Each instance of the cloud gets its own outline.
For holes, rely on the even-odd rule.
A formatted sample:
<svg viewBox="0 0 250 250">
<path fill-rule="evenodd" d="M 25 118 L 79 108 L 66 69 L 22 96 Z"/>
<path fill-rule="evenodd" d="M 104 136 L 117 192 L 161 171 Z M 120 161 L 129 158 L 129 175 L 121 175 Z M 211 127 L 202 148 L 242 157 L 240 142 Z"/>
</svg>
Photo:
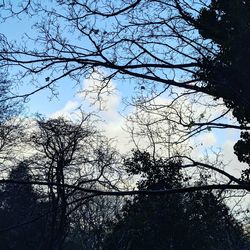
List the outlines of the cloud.
<svg viewBox="0 0 250 250">
<path fill-rule="evenodd" d="M 232 174 L 237 177 L 240 177 L 241 173 L 241 171 L 249 167 L 248 166 L 246 163 L 242 163 L 238 161 L 237 157 L 234 153 L 234 149 L 233 149 L 235 142 L 235 141 L 230 140 L 226 140 L 223 145 L 222 150 L 223 148 L 223 154 L 224 162 L 228 163 L 228 165 L 227 170 Z"/>
<path fill-rule="evenodd" d="M 110 81 L 107 89 L 103 89 L 101 95 L 97 94 L 101 87 L 102 81 L 102 77 L 99 73 L 94 73 L 91 77 L 83 81 L 82 91 L 76 94 L 75 98 L 67 102 L 63 108 L 50 115 L 50 117 L 55 118 L 59 116 L 72 119 L 74 115 L 78 112 L 80 112 L 78 108 L 81 107 L 81 111 L 82 110 L 87 113 L 91 113 L 93 112 L 98 115 L 101 121 L 97 125 L 101 131 L 103 131 L 106 136 L 111 139 L 114 139 L 114 143 L 116 147 L 121 153 L 125 153 L 131 150 L 132 146 L 130 142 L 130 138 L 127 132 L 123 129 L 125 125 L 125 118 L 119 114 L 119 110 L 121 109 L 122 103 L 121 93 L 118 91 L 114 82 Z"/>
<path fill-rule="evenodd" d="M 71 117 L 72 113 L 77 110 L 77 108 L 81 105 L 79 104 L 81 103 L 76 100 L 71 100 L 67 102 L 63 108 L 55 112 L 50 115 L 51 118 L 63 117 L 67 118 Z"/>
<path fill-rule="evenodd" d="M 135 147 L 131 140 L 130 133 L 124 130 L 127 124 L 126 119 L 118 112 L 123 109 L 122 98 L 122 94 L 117 90 L 115 81 L 109 81 L 108 89 L 102 89 L 102 94 L 98 97 L 97 92 L 101 90 L 103 76 L 95 72 L 90 78 L 84 80 L 82 88 L 83 91 L 78 93 L 73 100 L 68 101 L 63 108 L 52 114 L 51 117 L 59 117 L 57 116 L 71 117 L 76 112 L 78 107 L 81 107 L 86 113 L 91 112 L 96 112 L 103 122 L 98 123 L 98 126 L 108 138 L 113 138 L 115 146 L 121 153 L 126 153 Z M 239 135 L 233 130 L 212 130 L 211 132 L 205 131 L 182 145 L 181 150 L 198 160 L 204 159 L 204 155 L 205 153 L 210 155 L 211 159 L 213 159 L 213 151 L 215 148 L 215 151 L 220 147 L 222 151 L 223 161 L 228 164 L 227 169 L 239 177 L 241 170 L 247 165 L 239 163 L 236 156 L 234 155 L 233 146 Z M 157 123 L 158 127 L 162 132 L 163 144 L 164 142 L 164 135 L 167 142 L 168 123 L 163 119 L 162 123 Z M 171 100 L 169 96 L 164 97 L 157 97 L 154 101 L 154 105 L 167 105 Z M 145 136 L 138 140 L 140 145 L 146 149 L 147 149 L 150 143 L 149 139 Z M 204 113 L 204 108 L 200 107 L 196 102 L 194 105 L 195 116 L 199 117 L 201 113 Z M 164 115 L 168 115 L 168 111 L 163 108 L 160 109 L 161 118 L 164 118 Z M 218 115 L 224 107 L 219 106 L 214 108 L 212 112 L 215 116 L 215 111 L 218 111 Z M 157 112 L 150 116 L 152 117 L 148 117 L 149 121 L 159 118 Z M 166 151 L 168 147 L 159 145 L 159 147 L 166 157 Z M 188 108 L 191 104 L 189 98 L 184 101 Z M 135 107 L 130 110 L 129 116 L 136 111 Z M 208 108 L 205 113 L 205 116 L 210 116 Z M 171 139 L 172 140 L 179 135 L 175 134 Z M 140 116 L 144 114 L 142 110 Z M 139 131 L 138 127 L 134 128 Z"/>
</svg>

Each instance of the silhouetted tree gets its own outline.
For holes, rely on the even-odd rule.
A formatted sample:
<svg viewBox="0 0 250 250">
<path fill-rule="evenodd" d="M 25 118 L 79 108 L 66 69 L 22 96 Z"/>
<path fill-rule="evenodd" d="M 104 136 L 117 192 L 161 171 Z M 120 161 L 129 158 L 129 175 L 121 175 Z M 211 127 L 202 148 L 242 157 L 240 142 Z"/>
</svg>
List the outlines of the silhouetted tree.
<svg viewBox="0 0 250 250">
<path fill-rule="evenodd" d="M 103 189 L 112 187 L 112 178 L 119 177 L 115 173 L 116 153 L 110 146 L 108 139 L 101 135 L 94 125 L 89 115 L 83 117 L 80 121 L 73 122 L 64 118 L 48 119 L 49 120 L 42 119 L 37 121 L 37 127 L 29 134 L 27 139 L 34 153 L 31 158 L 32 159 L 34 171 L 37 177 L 36 181 L 42 181 L 47 183 L 47 187 L 44 191 L 45 201 L 47 202 L 49 212 L 47 221 L 48 239 L 48 249 L 62 249 L 65 243 L 67 243 L 73 222 L 79 218 L 79 209 L 87 212 L 89 200 L 92 200 L 95 194 L 84 192 L 84 189 L 89 190 L 98 188 Z M 110 170 L 115 176 L 109 176 Z M 67 185 L 71 185 L 70 189 Z"/>
<path fill-rule="evenodd" d="M 44 215 L 45 211 L 42 204 L 39 201 L 39 197 L 30 183 L 32 178 L 29 172 L 29 167 L 27 162 L 21 162 L 19 165 L 12 169 L 8 177 L 10 182 L 1 187 L 0 202 L 0 215 L 1 219 L 0 238 L 1 249 L 41 249 L 40 247 L 41 243 L 44 239 L 45 220 Z M 23 185 L 12 183 L 10 181 L 23 181 L 28 183 Z"/>
<path fill-rule="evenodd" d="M 235 152 L 238 157 L 239 161 L 250 164 L 250 145 L 249 147 L 250 136 L 245 127 L 250 123 L 249 81 L 250 55 L 249 46 L 250 28 L 249 24 L 250 16 L 250 2 L 242 0 L 237 1 L 233 0 L 212 0 L 209 5 L 201 9 L 196 19 L 184 11 L 178 3 L 179 12 L 184 19 L 196 28 L 204 39 L 212 41 L 219 48 L 214 55 L 204 56 L 199 57 L 200 66 L 195 74 L 201 81 L 205 83 L 205 91 L 216 98 L 222 97 L 227 107 L 232 110 L 233 115 L 236 117 L 242 129 L 241 138 L 234 146 Z M 243 172 L 242 179 L 249 182 L 249 168 Z"/>
<path fill-rule="evenodd" d="M 29 46 L 25 47 L 24 42 L 16 43 L 2 38 L 1 60 L 4 68 L 15 68 L 14 72 L 19 72 L 12 77 L 12 85 L 21 82 L 29 82 L 34 84 L 29 93 L 13 96 L 26 98 L 40 90 L 48 87 L 54 90 L 55 83 L 68 76 L 80 83 L 83 77 L 95 77 L 96 72 L 106 72 L 99 77 L 99 85 L 88 91 L 97 93 L 99 97 L 107 88 L 112 79 L 125 80 L 130 79 L 135 85 L 133 104 L 137 107 L 142 107 L 152 113 L 159 112 L 162 116 L 152 124 L 165 120 L 169 122 L 173 135 L 181 133 L 181 138 L 171 144 L 181 143 L 203 131 L 230 128 L 240 130 L 242 134 L 242 141 L 247 142 L 249 127 L 249 103 L 248 99 L 249 87 L 248 81 L 249 61 L 248 39 L 249 35 L 249 1 L 241 0 L 199 0 L 195 1 L 187 0 L 172 0 L 168 1 L 148 0 L 137 0 L 130 2 L 124 0 L 103 2 L 99 1 L 84 0 L 71 2 L 65 1 L 52 1 L 51 5 L 44 7 L 43 3 L 31 0 L 19 8 L 20 12 L 15 12 L 16 5 L 11 5 L 11 1 L 3 7 L 2 18 L 15 15 L 42 13 L 44 18 L 36 23 L 37 35 L 33 40 L 27 36 Z M 167 94 L 170 101 L 166 104 L 152 105 L 151 101 L 156 99 L 162 94 Z M 237 144 L 234 149 L 240 160 L 244 161 L 242 155 L 246 155 L 243 147 Z M 243 189 L 248 190 L 248 183 L 241 179 L 234 178 L 233 182 Z M 231 110 L 239 124 L 226 118 Z M 223 111 L 213 113 L 212 108 L 220 107 L 224 105 Z M 164 125 L 155 133 L 156 137 L 168 125 Z M 160 141 L 165 143 L 164 130 Z M 210 101 L 205 101 L 202 97 L 206 97 Z M 200 106 L 203 112 L 198 114 Z M 143 112 L 138 112 L 139 119 Z M 152 125 L 149 120 L 146 125 Z M 35 42 L 34 47 L 31 41 Z M 199 108 L 194 105 L 199 104 Z"/>
<path fill-rule="evenodd" d="M 146 196 L 136 196 L 132 201 L 128 200 L 124 206 L 121 214 L 119 214 L 113 228 L 104 245 L 104 249 L 162 249 L 194 249 L 201 249 L 208 250 L 215 249 L 219 250 L 226 249 L 247 249 L 247 245 L 241 224 L 234 219 L 226 205 L 216 197 L 214 193 L 209 190 L 204 192 L 200 192 L 175 195 L 157 195 L 152 197 Z M 128 159 L 125 164 L 130 174 L 139 174 L 144 178 L 137 183 L 140 190 L 148 189 L 153 190 L 181 187 L 187 181 L 181 172 L 180 166 L 181 162 L 174 162 L 169 160 L 159 159 L 152 159 L 147 152 L 140 152 L 136 151 L 131 159 Z"/>
<path fill-rule="evenodd" d="M 12 162 L 13 165 L 13 148 L 17 146 L 21 131 L 21 117 L 19 120 L 18 116 L 21 112 L 21 106 L 22 108 L 21 102 L 16 101 L 8 98 L 10 97 L 11 89 L 12 88 L 11 83 L 8 79 L 8 73 L 1 68 L 0 74 L 0 165 L 1 175 L 3 176 L 7 174 L 6 172 L 7 166 L 6 162 Z M 1 67 L 1 61 L 0 66 Z"/>
</svg>

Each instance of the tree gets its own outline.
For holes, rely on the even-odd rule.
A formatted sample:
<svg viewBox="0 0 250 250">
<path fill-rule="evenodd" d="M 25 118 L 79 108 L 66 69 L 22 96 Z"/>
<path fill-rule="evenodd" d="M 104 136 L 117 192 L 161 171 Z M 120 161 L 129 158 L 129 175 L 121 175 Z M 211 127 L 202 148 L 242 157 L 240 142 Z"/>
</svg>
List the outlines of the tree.
<svg viewBox="0 0 250 250">
<path fill-rule="evenodd" d="M 18 140 L 21 130 L 21 118 L 19 119 L 17 118 L 20 113 L 21 115 L 21 110 L 22 106 L 20 102 L 12 100 L 8 100 L 11 90 L 11 84 L 8 78 L 8 74 L 1 69 L 0 74 L 0 161 L 1 173 L 3 176 L 7 174 L 6 168 L 7 162 L 13 165 L 13 148 L 18 144 Z"/>
<path fill-rule="evenodd" d="M 110 230 L 110 224 L 115 216 L 119 211 L 123 203 L 123 199 L 119 197 L 105 197 L 99 196 L 86 202 L 84 206 L 80 207 L 79 208 L 74 216 L 72 223 L 73 225 L 70 234 L 70 239 L 74 242 L 78 249 L 87 250 L 93 249 L 94 250 L 103 250 L 103 243 L 107 234 Z"/>
<path fill-rule="evenodd" d="M 250 64 L 248 57 L 249 53 L 247 40 L 250 34 L 250 29 L 248 24 L 250 17 L 249 11 L 250 9 L 250 5 L 249 1 L 238 1 L 212 0 L 208 7 L 201 10 L 197 19 L 189 20 L 197 29 L 204 39 L 209 39 L 215 43 L 219 48 L 219 49 L 215 56 L 211 57 L 208 56 L 200 59 L 201 63 L 201 67 L 196 73 L 207 86 L 204 87 L 208 93 L 217 98 L 222 97 L 226 105 L 233 110 L 233 114 L 237 119 L 239 123 L 243 126 L 248 124 L 250 120 L 250 115 L 247 95 L 249 88 L 248 83 L 248 72 Z M 184 19 L 186 14 L 182 11 Z"/>
<path fill-rule="evenodd" d="M 188 14 L 182 10 L 180 5 L 178 5 L 181 16 L 194 26 L 199 32 L 204 39 L 208 39 L 214 42 L 218 47 L 218 52 L 213 56 L 200 57 L 201 67 L 197 70 L 196 75 L 206 84 L 205 88 L 207 93 L 217 98 L 222 97 L 227 107 L 231 109 L 233 114 L 237 119 L 243 131 L 241 134 L 241 140 L 236 143 L 234 148 L 239 160 L 249 164 L 249 147 L 247 147 L 250 134 L 245 130 L 250 121 L 250 113 L 248 97 L 249 89 L 249 69 L 250 63 L 249 59 L 248 38 L 250 34 L 250 29 L 248 24 L 250 19 L 250 5 L 249 1 L 236 1 L 212 0 L 207 8 L 202 8 L 197 19 L 193 18 Z"/>
<path fill-rule="evenodd" d="M 10 183 L 6 183 L 1 189 L 0 204 L 0 212 L 1 222 L 0 237 L 1 247 L 4 249 L 33 249 L 35 248 L 40 249 L 39 247 L 44 237 L 45 222 L 43 214 L 45 212 L 42 205 L 39 201 L 39 195 L 35 191 L 31 184 L 26 185 L 22 185 Z M 12 169 L 8 177 L 8 181 L 16 180 L 30 182 L 32 178 L 29 172 L 28 162 L 22 162 Z"/>
<path fill-rule="evenodd" d="M 230 212 L 228 207 L 212 191 L 204 191 L 188 194 L 149 197 L 147 196 L 137 196 L 132 200 L 128 200 L 123 207 L 122 213 L 117 216 L 112 229 L 104 244 L 104 249 L 210 249 L 249 249 L 245 238 L 241 224 L 234 219 Z M 181 172 L 180 162 L 172 162 L 168 160 L 160 159 L 155 160 L 146 152 L 140 152 L 136 151 L 131 159 L 128 159 L 125 164 L 130 174 L 140 174 L 143 179 L 138 182 L 138 188 L 143 190 L 147 189 L 154 190 L 184 186 L 187 181 Z"/>
<path fill-rule="evenodd" d="M 17 15 L 41 13 L 42 18 L 35 25 L 38 35 L 21 42 L 12 42 L 1 36 L 1 67 L 11 69 L 13 73 L 11 79 L 12 85 L 32 83 L 30 93 L 12 95 L 8 98 L 27 98 L 31 95 L 45 88 L 55 89 L 56 84 L 67 76 L 81 83 L 83 77 L 94 77 L 96 72 L 103 72 L 101 84 L 95 90 L 99 97 L 112 80 L 132 81 L 135 87 L 133 104 L 138 110 L 136 123 L 141 122 L 140 108 L 147 111 L 150 115 L 157 113 L 159 119 L 142 121 L 147 128 L 157 123 L 159 130 L 152 134 L 150 129 L 146 129 L 154 151 L 158 152 L 156 139 L 158 135 L 163 143 L 168 143 L 168 149 L 173 145 L 180 144 L 203 131 L 229 128 L 241 131 L 241 139 L 235 146 L 235 151 L 240 161 L 249 163 L 249 109 L 248 92 L 249 52 L 248 48 L 249 26 L 249 2 L 244 0 L 196 0 L 177 0 L 163 1 L 159 0 L 107 1 L 78 0 L 74 1 L 55 0 L 49 4 L 34 0 L 30 0 L 21 5 L 21 9 L 17 12 L 7 3 L 2 13 L 12 17 Z M 65 206 L 64 191 L 73 190 L 79 200 L 83 201 L 87 193 L 93 195 L 113 195 L 152 194 L 193 192 L 198 190 L 227 189 L 240 189 L 249 191 L 249 168 L 242 172 L 242 178 L 235 177 L 221 168 L 220 160 L 210 164 L 208 160 L 201 162 L 190 157 L 190 150 L 181 155 L 175 150 L 164 151 L 174 162 L 182 157 L 182 164 L 178 163 L 182 168 L 193 167 L 208 169 L 222 176 L 216 184 L 203 182 L 201 186 L 194 182 L 190 183 L 191 187 L 182 186 L 160 190 L 149 190 L 121 191 L 114 188 L 110 191 L 106 191 L 95 185 L 86 185 L 89 189 L 83 191 L 81 183 L 65 182 L 61 170 L 71 167 L 67 165 L 57 168 L 54 157 L 46 167 L 50 177 L 44 183 L 37 181 L 37 184 L 49 186 L 51 198 L 55 195 L 60 205 L 61 218 L 65 218 Z M 159 104 L 157 98 L 165 93 L 169 98 L 168 103 Z M 232 121 L 227 118 L 231 111 L 237 120 Z M 62 229 L 60 238 L 63 239 L 66 234 Z M 169 140 L 171 134 L 180 137 Z M 49 140 L 39 146 L 48 144 L 54 146 Z M 162 127 L 159 121 L 166 121 Z M 106 177 L 104 182 L 111 184 Z M 217 109 L 223 106 L 222 111 Z M 104 184 L 101 180 L 98 184 Z"/>
<path fill-rule="evenodd" d="M 27 140 L 34 152 L 31 158 L 36 179 L 35 185 L 42 182 L 46 184 L 47 188 L 44 199 L 47 203 L 49 212 L 47 224 L 48 238 L 47 240 L 48 244 L 47 249 L 61 249 L 67 241 L 68 235 L 71 229 L 72 222 L 75 221 L 79 210 L 87 211 L 87 203 L 97 195 L 91 193 L 91 189 L 101 188 L 104 189 L 113 188 L 112 178 L 119 177 L 115 174 L 116 162 L 116 152 L 111 148 L 107 139 L 101 135 L 95 127 L 89 115 L 85 116 L 82 113 L 82 118 L 78 123 L 63 118 L 51 119 L 46 120 L 42 119 L 37 121 L 37 127 L 29 135 Z M 109 175 L 111 170 L 114 174 L 111 178 Z"/>
<path fill-rule="evenodd" d="M 248 22 L 249 16 L 249 2 L 243 0 L 237 1 L 233 0 L 227 1 L 220 0 L 206 1 L 176 0 L 166 1 L 136 0 L 130 3 L 124 0 L 109 2 L 85 0 L 79 1 L 53 1 L 51 5 L 46 6 L 33 0 L 24 5 L 22 9 L 33 15 L 33 11 L 46 14 L 44 18 L 36 23 L 37 35 L 34 39 L 28 38 L 28 47 L 23 46 L 24 42 L 19 46 L 5 39 L 1 53 L 2 62 L 4 67 L 12 66 L 20 70 L 17 78 L 12 78 L 14 84 L 28 78 L 30 82 L 36 84 L 30 92 L 23 95 L 15 95 L 16 98 L 26 98 L 40 90 L 49 87 L 53 90 L 56 82 L 68 76 L 79 82 L 85 77 L 93 77 L 93 72 L 105 70 L 100 86 L 95 87 L 99 95 L 105 90 L 111 79 L 121 80 L 132 80 L 135 84 L 138 95 L 134 103 L 137 107 L 149 103 L 152 112 L 160 110 L 162 105 L 152 106 L 149 101 L 156 98 L 163 93 L 168 94 L 171 100 L 165 107 L 172 112 L 170 117 L 162 113 L 162 119 L 169 121 L 172 127 L 179 126 L 171 133 L 176 134 L 180 131 L 185 140 L 205 130 L 230 128 L 242 131 L 242 141 L 247 142 L 249 126 L 248 91 L 247 79 L 249 62 L 247 40 L 249 32 Z M 249 184 L 244 178 L 240 179 L 233 176 L 230 180 L 231 186 L 226 182 L 219 188 L 241 188 L 249 191 Z M 228 178 L 228 173 L 221 171 L 220 165 L 209 164 L 190 158 L 190 165 L 216 170 Z M 224 106 L 223 111 L 212 112 L 207 115 L 202 111 L 199 115 L 196 109 L 190 107 L 190 102 L 202 106 L 204 110 Z M 236 143 L 235 151 L 240 160 L 244 161 L 245 148 Z M 232 111 L 237 121 L 230 122 L 225 117 Z M 5 5 L 5 10 L 15 14 L 9 5 Z M 173 104 L 182 102 L 178 110 Z M 205 102 L 203 96 L 211 98 Z M 182 101 L 186 96 L 189 102 Z M 35 46 L 31 47 L 34 40 Z M 183 139 L 177 142 L 182 143 Z"/>
</svg>

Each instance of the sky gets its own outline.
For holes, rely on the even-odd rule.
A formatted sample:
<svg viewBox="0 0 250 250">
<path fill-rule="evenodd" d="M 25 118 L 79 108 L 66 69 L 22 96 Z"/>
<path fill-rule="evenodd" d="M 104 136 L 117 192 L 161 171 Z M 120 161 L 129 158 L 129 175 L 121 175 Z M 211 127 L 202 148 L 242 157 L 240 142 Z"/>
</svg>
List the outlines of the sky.
<svg viewBox="0 0 250 250">
<path fill-rule="evenodd" d="M 131 141 L 130 135 L 125 131 L 126 125 L 126 119 L 121 114 L 131 115 L 134 109 L 130 109 L 130 112 L 126 111 L 122 112 L 124 105 L 122 101 L 122 92 L 118 90 L 115 82 L 111 81 L 111 86 L 113 89 L 113 94 L 108 96 L 107 95 L 103 95 L 104 106 L 102 107 L 102 111 L 99 111 L 99 106 L 98 104 L 91 106 L 92 101 L 95 96 L 89 96 L 85 98 L 80 94 L 76 95 L 64 103 L 59 109 L 54 112 L 50 112 L 48 116 L 52 117 L 63 116 L 70 117 L 79 106 L 83 106 L 85 110 L 96 112 L 103 121 L 100 126 L 101 128 L 109 138 L 116 138 L 117 140 L 116 145 L 123 154 L 132 149 L 134 146 Z M 232 129 L 225 130 L 214 130 L 202 133 L 193 140 L 189 141 L 189 146 L 193 146 L 192 155 L 197 158 L 203 159 L 206 152 L 210 154 L 214 151 L 217 152 L 221 151 L 221 155 L 223 155 L 224 162 L 229 164 L 231 173 L 232 173 L 239 177 L 241 172 L 240 169 L 246 167 L 246 164 L 240 164 L 233 152 L 233 147 L 236 141 L 239 137 L 239 132 Z M 83 82 L 83 88 L 87 89 L 92 85 L 98 84 L 98 80 L 85 79 Z M 202 142 L 202 146 L 195 148 L 195 145 Z M 146 144 L 145 140 L 142 144 Z"/>
<path fill-rule="evenodd" d="M 48 117 L 55 117 L 62 116 L 69 117 L 75 112 L 80 105 L 85 112 L 95 112 L 103 122 L 100 123 L 100 129 L 104 131 L 107 137 L 116 139 L 115 145 L 123 154 L 135 146 L 131 142 L 130 135 L 125 131 L 126 123 L 124 115 L 129 115 L 135 110 L 131 107 L 126 109 L 122 98 L 129 95 L 132 91 L 133 87 L 123 82 L 115 81 L 111 81 L 110 86 L 113 90 L 111 95 L 103 95 L 103 100 L 105 104 L 102 108 L 102 112 L 98 109 L 101 107 L 97 104 L 93 105 L 92 101 L 95 96 L 91 95 L 85 97 L 81 94 L 80 90 L 91 88 L 92 85 L 98 84 L 98 80 L 88 79 L 82 79 L 80 85 L 76 86 L 74 82 L 68 78 L 60 80 L 57 85 L 57 91 L 58 95 L 52 96 L 49 90 L 44 90 L 31 96 L 26 104 L 26 112 L 28 115 L 32 115 L 36 113 L 42 114 Z M 206 149 L 213 150 L 217 150 L 221 149 L 224 161 L 229 163 L 230 171 L 238 176 L 240 175 L 240 170 L 243 165 L 238 162 L 235 155 L 233 153 L 233 146 L 240 134 L 234 130 L 213 130 L 213 131 L 200 134 L 195 140 L 191 141 L 191 146 L 202 141 L 203 145 L 197 149 L 196 148 L 192 151 L 192 155 L 196 157 L 203 157 Z M 27 18 L 22 20 L 14 19 L 10 19 L 5 22 L 0 24 L 0 32 L 5 34 L 10 40 L 19 40 L 25 33 L 34 34 L 34 30 L 31 25 L 31 21 Z M 18 92 L 23 93 L 30 92 L 29 85 L 25 85 L 19 87 Z M 33 17 L 32 21 L 33 21 L 38 17 Z M 40 79 L 40 81 L 45 81 L 45 79 Z"/>
<path fill-rule="evenodd" d="M 68 118 L 72 118 L 80 106 L 86 112 L 94 112 L 100 121 L 98 124 L 100 130 L 109 138 L 113 139 L 113 146 L 125 155 L 131 154 L 131 149 L 135 148 L 130 135 L 126 130 L 127 123 L 124 116 L 132 114 L 136 110 L 132 107 L 126 107 L 123 101 L 124 97 L 130 96 L 133 91 L 133 83 L 129 85 L 127 82 L 114 80 L 109 83 L 112 90 L 112 95 L 105 94 L 102 96 L 104 105 L 100 112 L 100 107 L 97 103 L 93 105 L 93 100 L 97 97 L 93 95 L 84 96 L 80 91 L 89 89 L 94 85 L 99 85 L 98 80 L 88 79 L 82 78 L 80 84 L 76 86 L 74 82 L 69 78 L 61 79 L 57 84 L 57 95 L 54 97 L 48 89 L 43 90 L 31 96 L 25 106 L 27 116 L 33 116 L 37 113 L 44 115 L 49 118 L 55 118 L 61 116 Z M 235 176 L 240 177 L 242 169 L 245 169 L 248 165 L 240 163 L 234 153 L 233 147 L 239 136 L 239 131 L 231 129 L 225 130 L 217 130 L 207 131 L 190 140 L 188 146 L 189 150 L 191 147 L 190 156 L 197 160 L 204 160 L 208 154 L 212 161 L 214 157 L 213 152 L 220 152 L 220 158 L 226 166 L 226 171 Z M 4 33 L 10 40 L 18 40 L 27 33 L 35 35 L 35 31 L 30 24 L 38 17 L 32 17 L 32 21 L 26 17 L 22 20 L 14 19 L 10 19 L 3 23 L 0 23 L 0 33 Z M 23 93 L 31 92 L 29 84 L 19 87 L 18 92 Z M 162 96 L 155 101 L 162 103 L 167 102 L 167 96 Z M 145 138 L 140 139 L 141 145 L 146 147 L 148 142 Z M 46 81 L 42 77 L 41 82 Z M 99 78 L 95 74 L 94 78 Z M 200 146 L 196 147 L 197 143 Z"/>
</svg>

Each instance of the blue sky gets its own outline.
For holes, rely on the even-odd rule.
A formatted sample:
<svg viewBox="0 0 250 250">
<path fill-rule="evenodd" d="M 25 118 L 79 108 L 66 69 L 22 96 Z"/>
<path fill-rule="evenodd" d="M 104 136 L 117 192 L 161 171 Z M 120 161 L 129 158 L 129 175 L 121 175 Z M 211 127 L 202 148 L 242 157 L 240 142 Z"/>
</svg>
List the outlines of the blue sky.
<svg viewBox="0 0 250 250">
<path fill-rule="evenodd" d="M 82 87 L 86 87 L 92 81 L 82 78 L 80 85 L 76 86 L 72 79 L 66 78 L 58 81 L 56 90 L 58 95 L 53 97 L 48 89 L 39 92 L 31 96 L 28 103 L 26 105 L 29 115 L 37 113 L 50 117 L 61 115 L 70 115 L 79 105 L 83 105 L 83 108 L 88 111 L 92 109 L 98 112 L 98 107 L 96 106 L 89 108 L 90 101 L 87 97 L 86 101 L 79 95 L 77 93 Z M 134 146 L 131 142 L 130 135 L 124 131 L 126 120 L 118 113 L 123 110 L 122 98 L 130 95 L 135 90 L 132 82 L 129 86 L 128 82 L 120 81 L 111 81 L 112 86 L 118 90 L 113 95 L 105 98 L 107 101 L 107 109 L 104 111 L 99 113 L 100 119 L 106 121 L 100 124 L 100 129 L 103 130 L 108 137 L 116 139 L 115 144 L 117 149 L 124 153 L 131 150 Z M 193 141 L 189 142 L 192 147 L 197 143 L 203 143 L 203 146 L 194 149 L 191 155 L 196 159 L 203 157 L 205 150 L 211 153 L 212 150 L 218 151 L 218 147 L 220 147 L 224 155 L 223 159 L 225 163 L 229 163 L 227 170 L 239 177 L 240 175 L 240 169 L 246 165 L 239 163 L 233 151 L 233 147 L 239 136 L 239 131 L 233 130 L 213 130 L 210 132 L 206 132 L 200 135 Z M 10 40 L 20 40 L 25 33 L 34 34 L 36 32 L 31 25 L 38 17 L 33 16 L 32 19 L 24 16 L 22 20 L 14 19 L 9 19 L 5 22 L 0 24 L 0 33 L 4 33 Z M 25 84 L 19 88 L 19 93 L 26 93 L 31 91 L 31 87 L 30 84 Z M 126 111 L 122 113 L 128 114 L 133 108 L 124 110 Z M 142 139 L 142 144 L 146 145 L 145 138 Z M 40 78 L 42 84 L 45 80 L 44 78 Z"/>
<path fill-rule="evenodd" d="M 45 115 L 49 115 L 59 110 L 63 109 L 68 102 L 76 99 L 76 95 L 78 91 L 82 89 L 82 85 L 84 81 L 84 78 L 82 78 L 82 82 L 78 85 L 71 79 L 67 77 L 61 80 L 56 83 L 56 94 L 54 97 L 49 89 L 45 89 L 29 97 L 26 107 L 29 114 L 40 113 Z M 11 41 L 20 41 L 26 32 L 30 36 L 36 36 L 36 30 L 32 27 L 33 23 L 39 20 L 39 16 L 27 17 L 26 15 L 22 15 L 22 19 L 14 18 L 7 19 L 5 22 L 0 23 L 0 32 L 4 34 Z M 133 89 L 132 85 L 127 83 L 125 84 L 119 83 L 117 80 L 116 84 L 116 88 L 125 96 L 130 94 Z M 18 86 L 17 90 L 18 94 L 23 94 L 31 92 L 33 88 L 28 82 L 28 84 L 24 83 L 22 86 Z M 41 83 L 45 83 L 45 79 L 41 77 L 38 79 Z M 120 105 L 119 109 L 124 109 Z"/>
<path fill-rule="evenodd" d="M 29 114 L 39 113 L 48 116 L 55 114 L 71 112 L 75 109 L 74 108 L 83 103 L 83 101 L 77 93 L 83 86 L 86 81 L 83 77 L 79 86 L 75 86 L 75 83 L 69 78 L 61 79 L 57 84 L 57 90 L 58 95 L 53 97 L 49 90 L 44 90 L 31 96 L 27 105 Z M 118 92 L 112 97 L 107 98 L 110 103 L 107 111 L 101 113 L 102 118 L 106 120 L 106 127 L 111 132 L 106 133 L 110 136 L 123 136 L 124 138 L 120 138 L 120 144 L 124 144 L 128 143 L 128 138 L 124 140 L 126 136 L 122 128 L 124 122 L 123 118 L 119 116 L 119 111 L 123 110 L 122 97 L 130 95 L 133 90 L 133 84 L 129 85 L 121 81 L 112 82 L 113 86 L 118 89 Z M 10 40 L 20 40 L 25 33 L 29 33 L 30 36 L 35 35 L 35 30 L 31 27 L 32 23 L 38 19 L 34 16 L 30 19 L 24 16 L 23 20 L 13 19 L 9 19 L 5 22 L 0 24 L 0 32 L 5 34 Z M 239 133 L 234 131 L 216 130 L 209 134 L 201 135 L 201 140 L 203 140 L 207 143 L 206 146 L 220 146 L 223 148 L 226 144 L 228 157 L 233 156 L 233 150 L 232 148 L 235 141 L 238 137 Z M 30 84 L 24 84 L 24 86 L 20 86 L 19 93 L 26 93 L 31 91 L 31 87 Z M 88 109 L 89 101 L 84 102 L 85 108 Z M 39 81 L 44 82 L 45 78 L 40 78 Z M 231 153 L 229 149 L 231 146 Z"/>
<path fill-rule="evenodd" d="M 29 102 L 27 102 L 27 109 L 30 114 L 36 113 L 36 112 L 48 115 L 62 108 L 66 103 L 66 102 L 74 97 L 75 90 L 71 79 L 64 79 L 60 81 L 62 82 L 58 82 L 58 89 L 57 87 L 58 96 L 51 96 L 51 92 L 47 89 L 43 90 L 40 92 L 33 95 L 29 98 Z M 22 20 L 16 19 L 18 18 L 12 19 L 8 19 L 4 23 L 0 23 L 0 29 L 1 33 L 5 34 L 9 40 L 19 40 L 27 33 L 31 35 L 35 35 L 35 31 L 32 29 L 31 25 L 34 20 L 34 16 L 31 21 L 29 18 L 24 16 Z M 19 86 L 18 90 L 19 94 L 26 93 L 31 91 L 31 86 L 28 84 L 23 86 Z M 41 78 L 40 81 L 44 83 L 44 79 Z"/>
</svg>

